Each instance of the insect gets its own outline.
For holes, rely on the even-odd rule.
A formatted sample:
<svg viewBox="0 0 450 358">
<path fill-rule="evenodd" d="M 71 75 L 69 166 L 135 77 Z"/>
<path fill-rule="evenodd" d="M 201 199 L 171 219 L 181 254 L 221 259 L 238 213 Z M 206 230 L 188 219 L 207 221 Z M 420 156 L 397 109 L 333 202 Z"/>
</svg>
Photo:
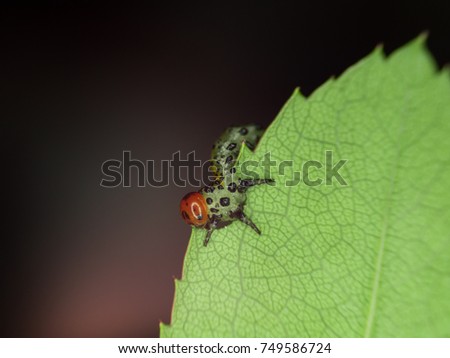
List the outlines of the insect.
<svg viewBox="0 0 450 358">
<path fill-rule="evenodd" d="M 236 161 L 243 141 L 251 149 L 255 148 L 263 132 L 260 126 L 252 124 L 244 126 L 228 128 L 219 138 L 213 146 L 211 158 L 215 180 L 212 184 L 202 188 L 197 192 L 190 192 L 182 198 L 180 205 L 180 213 L 186 223 L 195 227 L 206 229 L 206 236 L 203 244 L 207 246 L 213 231 L 227 225 L 236 220 L 240 221 L 251 227 L 254 231 L 260 235 L 261 231 L 244 213 L 244 207 L 246 200 L 246 193 L 249 188 L 257 185 L 274 183 L 273 179 L 246 179 L 236 178 Z"/>
<path fill-rule="evenodd" d="M 226 175 L 234 167 L 237 158 L 239 154 L 242 142 L 245 141 L 246 146 L 250 149 L 254 150 L 264 131 L 260 126 L 253 124 L 239 127 L 230 127 L 223 132 L 219 138 L 213 145 L 211 155 L 212 171 L 219 177 Z"/>
</svg>

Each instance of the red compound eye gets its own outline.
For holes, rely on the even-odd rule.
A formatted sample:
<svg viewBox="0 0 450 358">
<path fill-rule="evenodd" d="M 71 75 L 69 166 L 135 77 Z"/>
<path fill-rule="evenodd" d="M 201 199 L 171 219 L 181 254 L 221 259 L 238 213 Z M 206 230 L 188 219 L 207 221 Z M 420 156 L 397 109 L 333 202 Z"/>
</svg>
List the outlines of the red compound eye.
<svg viewBox="0 0 450 358">
<path fill-rule="evenodd" d="M 208 217 L 208 211 L 206 202 L 204 197 L 200 193 L 196 192 L 192 192 L 184 196 L 181 201 L 180 206 L 180 212 L 182 217 L 187 224 L 192 225 L 198 227 L 203 227 L 207 223 Z"/>
</svg>

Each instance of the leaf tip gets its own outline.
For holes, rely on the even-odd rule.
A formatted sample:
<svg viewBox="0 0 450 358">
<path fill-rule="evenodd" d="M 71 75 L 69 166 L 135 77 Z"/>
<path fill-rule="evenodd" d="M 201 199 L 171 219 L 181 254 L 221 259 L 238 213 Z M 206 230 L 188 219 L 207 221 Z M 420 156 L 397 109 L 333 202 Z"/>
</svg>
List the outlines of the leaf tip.
<svg viewBox="0 0 450 358">
<path fill-rule="evenodd" d="M 418 36 L 409 42 L 410 43 L 406 45 L 408 46 L 409 45 L 413 47 L 416 47 L 420 49 L 426 48 L 426 44 L 428 39 L 429 33 L 429 31 L 427 30 L 422 32 L 418 35 Z"/>
<path fill-rule="evenodd" d="M 300 90 L 300 87 L 297 86 L 292 93 L 288 100 L 284 105 L 283 108 L 284 108 L 292 101 L 299 100 L 305 100 L 305 98 L 302 94 Z M 283 110 L 282 108 L 282 110 L 281 113 Z"/>
<path fill-rule="evenodd" d="M 425 44 L 427 42 L 429 35 L 429 30 L 424 30 L 418 35 L 417 39 L 416 39 L 418 43 Z"/>
<path fill-rule="evenodd" d="M 370 55 L 374 57 L 385 58 L 384 45 L 384 43 L 383 42 L 379 42 L 374 48 L 371 54 Z"/>
<path fill-rule="evenodd" d="M 291 97 L 299 97 L 304 98 L 304 97 L 301 92 L 301 90 L 299 86 L 297 86 L 294 90 Z"/>
<path fill-rule="evenodd" d="M 159 324 L 160 338 L 166 337 L 167 336 L 167 332 L 171 327 L 171 325 L 169 324 L 164 323 L 162 320 L 159 320 Z"/>
<path fill-rule="evenodd" d="M 176 289 L 180 284 L 181 280 L 182 279 L 176 278 L 178 277 L 173 276 L 173 281 Z"/>
<path fill-rule="evenodd" d="M 450 63 L 446 63 L 442 68 L 442 71 L 441 71 L 443 75 L 448 77 L 450 80 Z"/>
<path fill-rule="evenodd" d="M 375 47 L 373 51 L 375 53 L 383 52 L 384 50 L 384 44 L 383 42 L 379 42 Z"/>
</svg>

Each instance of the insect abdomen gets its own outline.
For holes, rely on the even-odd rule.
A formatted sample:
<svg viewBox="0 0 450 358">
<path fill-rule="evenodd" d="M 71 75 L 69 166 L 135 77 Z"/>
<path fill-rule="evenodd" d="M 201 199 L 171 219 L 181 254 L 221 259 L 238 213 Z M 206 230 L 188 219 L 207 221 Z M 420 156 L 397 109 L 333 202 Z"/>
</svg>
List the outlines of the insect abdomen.
<svg viewBox="0 0 450 358">
<path fill-rule="evenodd" d="M 222 133 L 218 140 L 214 143 L 211 155 L 212 169 L 216 176 L 224 176 L 230 169 L 234 167 L 237 158 L 243 141 L 245 142 L 249 149 L 254 150 L 264 131 L 259 125 L 251 124 L 250 125 L 242 126 L 230 127 Z"/>
</svg>

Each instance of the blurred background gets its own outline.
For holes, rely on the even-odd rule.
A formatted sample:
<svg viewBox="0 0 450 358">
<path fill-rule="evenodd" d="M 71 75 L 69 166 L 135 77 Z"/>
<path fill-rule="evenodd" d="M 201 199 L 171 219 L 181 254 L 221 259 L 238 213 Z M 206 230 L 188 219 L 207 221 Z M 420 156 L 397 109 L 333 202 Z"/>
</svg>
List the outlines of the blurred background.
<svg viewBox="0 0 450 358">
<path fill-rule="evenodd" d="M 163 188 L 137 188 L 135 175 L 132 188 L 100 188 L 101 164 L 108 159 L 121 159 L 123 150 L 131 150 L 133 158 L 160 162 L 179 150 L 184 156 L 194 149 L 201 160 L 208 159 L 211 145 L 226 126 L 254 122 L 268 126 L 297 85 L 306 96 L 332 75 L 338 75 L 383 42 L 388 53 L 426 30 L 430 32 L 428 44 L 440 67 L 450 61 L 450 1 L 368 2 L 275 1 L 271 2 L 191 2 L 127 3 L 123 7 L 103 6 L 73 1 L 64 4 L 1 6 L 0 16 L 1 58 L 1 181 L 3 213 L 0 253 L 0 337 L 157 337 L 159 321 L 169 322 L 174 291 L 173 277 L 179 277 L 191 229 L 178 216 L 179 199 L 194 188 L 179 188 L 173 185 Z"/>
</svg>

